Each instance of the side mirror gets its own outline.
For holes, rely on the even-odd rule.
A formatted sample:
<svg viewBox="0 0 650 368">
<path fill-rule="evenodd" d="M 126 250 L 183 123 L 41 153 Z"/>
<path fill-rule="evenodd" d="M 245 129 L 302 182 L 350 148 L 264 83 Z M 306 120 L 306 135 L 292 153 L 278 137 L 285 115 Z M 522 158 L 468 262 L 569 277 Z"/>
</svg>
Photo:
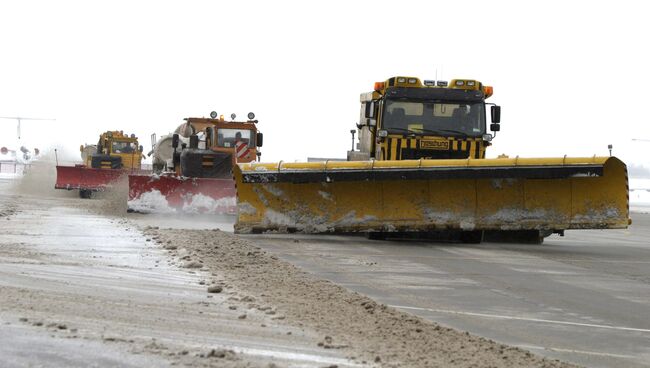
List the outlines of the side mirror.
<svg viewBox="0 0 650 368">
<path fill-rule="evenodd" d="M 139 147 L 139 151 L 142 152 L 143 152 L 143 147 L 141 144 Z"/>
<path fill-rule="evenodd" d="M 212 141 L 212 128 L 208 127 L 206 127 L 205 132 L 205 137 L 206 147 L 204 148 L 208 149 L 213 146 Z"/>
<path fill-rule="evenodd" d="M 172 137 L 172 148 L 176 149 L 178 147 L 179 143 L 179 136 L 178 134 L 174 134 Z"/>
<path fill-rule="evenodd" d="M 256 135 L 256 143 L 257 147 L 262 147 L 263 143 L 263 134 L 259 132 Z"/>
<path fill-rule="evenodd" d="M 494 132 L 496 132 L 500 131 L 500 125 L 498 124 L 492 123 L 490 126 L 490 130 Z"/>
<path fill-rule="evenodd" d="M 192 149 L 197 149 L 198 147 L 199 139 L 197 135 L 195 134 L 191 135 L 190 134 L 189 144 L 189 148 Z"/>
<path fill-rule="evenodd" d="M 374 119 L 375 117 L 375 103 L 374 101 L 370 101 L 365 104 L 365 117 L 370 119 Z"/>
<path fill-rule="evenodd" d="M 500 123 L 500 119 L 501 107 L 497 105 L 492 105 L 491 108 L 491 120 L 493 124 L 498 124 Z"/>
</svg>

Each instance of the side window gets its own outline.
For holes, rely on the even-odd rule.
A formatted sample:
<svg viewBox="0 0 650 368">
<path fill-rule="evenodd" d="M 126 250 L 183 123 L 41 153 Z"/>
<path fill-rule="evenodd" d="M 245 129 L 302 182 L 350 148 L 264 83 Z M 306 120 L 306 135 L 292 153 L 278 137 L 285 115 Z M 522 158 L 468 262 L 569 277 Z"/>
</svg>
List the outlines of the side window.
<svg viewBox="0 0 650 368">
<path fill-rule="evenodd" d="M 376 125 L 378 106 L 377 101 L 371 101 L 362 102 L 361 105 L 359 124 L 359 126 L 363 126 L 367 125 L 372 126 Z"/>
</svg>

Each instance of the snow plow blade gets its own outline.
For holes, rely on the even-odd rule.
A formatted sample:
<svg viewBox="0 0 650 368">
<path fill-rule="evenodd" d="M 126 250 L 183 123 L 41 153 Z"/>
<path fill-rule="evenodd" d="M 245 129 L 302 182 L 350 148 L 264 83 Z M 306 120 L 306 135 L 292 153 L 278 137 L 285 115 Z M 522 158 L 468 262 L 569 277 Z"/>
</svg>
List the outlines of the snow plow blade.
<svg viewBox="0 0 650 368">
<path fill-rule="evenodd" d="M 71 190 L 76 189 L 92 191 L 97 191 L 104 190 L 108 184 L 117 180 L 128 172 L 120 169 L 101 169 L 91 168 L 81 165 L 74 166 L 56 166 L 57 176 L 55 186 L 56 189 L 64 189 Z"/>
<path fill-rule="evenodd" d="M 203 213 L 228 214 L 234 214 L 236 210 L 234 181 L 230 179 L 206 178 L 189 178 L 163 174 L 161 175 L 129 175 L 129 188 L 128 211 L 146 213 L 159 212 L 163 213 L 170 212 Z"/>
<path fill-rule="evenodd" d="M 623 162 L 613 157 L 566 158 L 515 158 L 447 160 L 361 161 L 263 164 L 259 163 L 237 164 L 234 169 L 237 192 L 237 217 L 235 233 L 255 233 L 267 231 L 319 233 L 374 232 L 418 232 L 448 230 L 474 231 L 479 230 L 545 230 L 626 228 L 629 224 L 627 169 Z"/>
</svg>

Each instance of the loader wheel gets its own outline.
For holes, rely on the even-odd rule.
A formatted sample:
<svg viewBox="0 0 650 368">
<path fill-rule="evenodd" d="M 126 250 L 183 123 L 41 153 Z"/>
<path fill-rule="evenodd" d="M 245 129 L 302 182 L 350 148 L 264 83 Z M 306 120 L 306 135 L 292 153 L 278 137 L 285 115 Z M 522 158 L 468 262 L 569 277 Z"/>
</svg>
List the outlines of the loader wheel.
<svg viewBox="0 0 650 368">
<path fill-rule="evenodd" d="M 513 243 L 532 244 L 542 244 L 545 236 L 551 235 L 546 232 L 538 230 L 511 230 L 509 231 L 490 231 L 486 233 L 485 237 L 486 241 L 497 242 Z"/>
<path fill-rule="evenodd" d="M 370 240 L 386 240 L 387 236 L 387 234 L 383 232 L 367 232 L 366 234 L 366 238 Z"/>
<path fill-rule="evenodd" d="M 79 194 L 80 198 L 86 199 L 90 199 L 92 196 L 92 191 L 90 190 L 83 190 L 83 189 L 79 191 Z"/>
<path fill-rule="evenodd" d="M 475 244 L 479 244 L 482 242 L 483 238 L 483 231 L 479 230 L 475 231 L 463 231 L 460 236 L 461 243 Z"/>
</svg>

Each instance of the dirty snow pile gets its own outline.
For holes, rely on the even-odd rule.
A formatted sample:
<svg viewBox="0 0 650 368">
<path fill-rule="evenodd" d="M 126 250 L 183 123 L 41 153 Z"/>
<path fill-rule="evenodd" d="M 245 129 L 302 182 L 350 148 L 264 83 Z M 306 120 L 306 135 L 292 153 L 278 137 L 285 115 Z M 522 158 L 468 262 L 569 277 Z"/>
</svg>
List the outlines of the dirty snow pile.
<svg viewBox="0 0 650 368">
<path fill-rule="evenodd" d="M 534 355 L 527 351 L 436 324 L 376 302 L 369 298 L 325 280 L 321 280 L 266 252 L 249 241 L 232 234 L 216 230 L 203 230 L 163 229 L 147 227 L 144 233 L 181 261 L 184 267 L 195 266 L 220 277 L 219 287 L 225 291 L 232 287 L 241 293 L 235 299 L 248 302 L 249 306 L 270 313 L 290 325 L 312 329 L 322 336 L 318 346 L 327 349 L 339 349 L 356 362 L 362 365 L 393 367 L 525 367 L 573 367 L 568 364 Z"/>
</svg>

